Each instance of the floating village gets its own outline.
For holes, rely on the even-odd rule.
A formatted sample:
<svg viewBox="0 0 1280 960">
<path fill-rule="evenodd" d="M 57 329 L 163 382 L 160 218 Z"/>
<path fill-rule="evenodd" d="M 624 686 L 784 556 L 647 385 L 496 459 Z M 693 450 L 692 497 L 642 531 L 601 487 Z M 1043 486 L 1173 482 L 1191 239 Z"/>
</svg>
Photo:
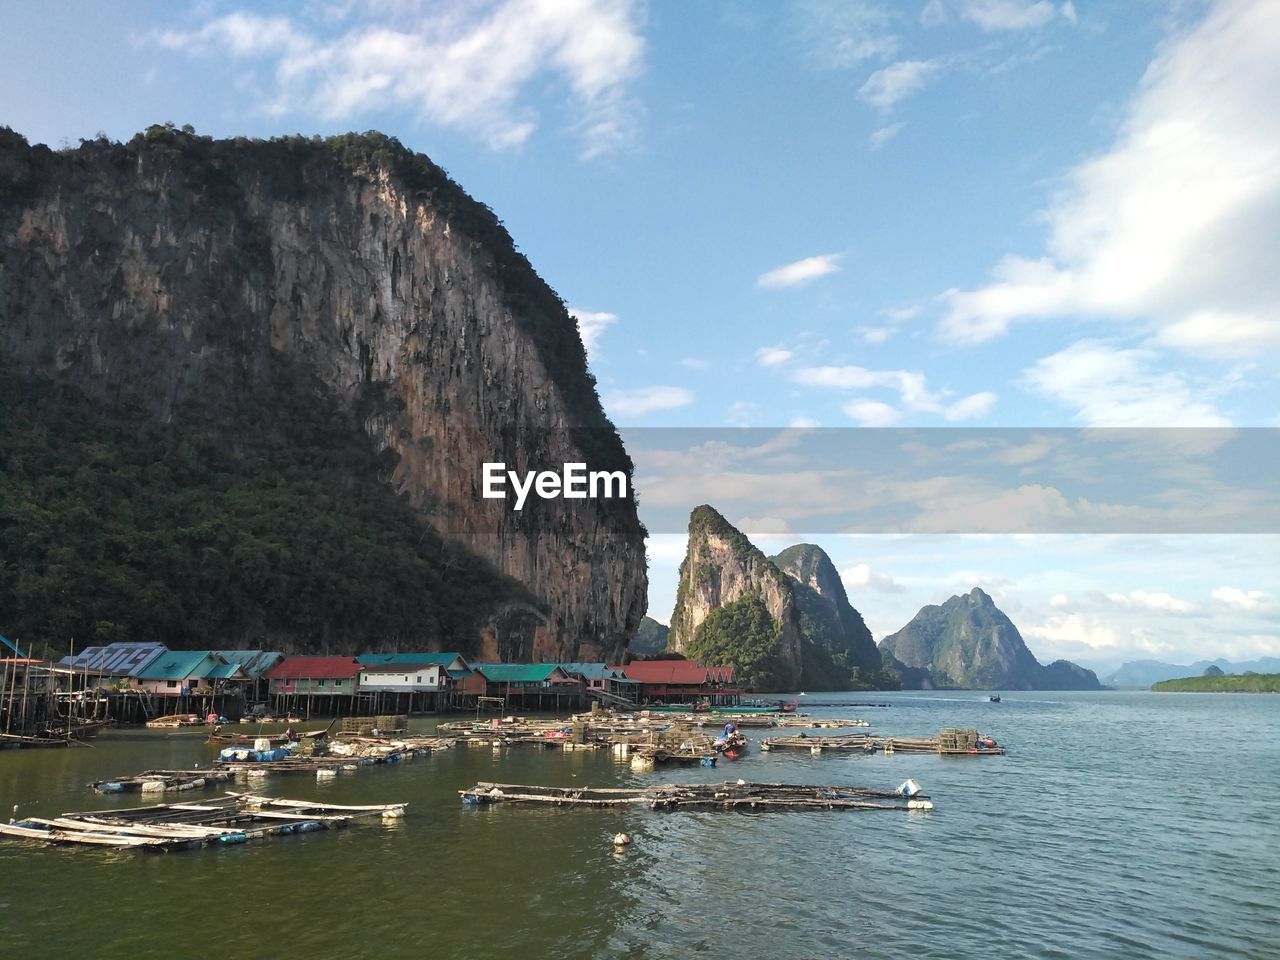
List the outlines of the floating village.
<svg viewBox="0 0 1280 960">
<path fill-rule="evenodd" d="M 814 699 L 752 700 L 734 685 L 733 669 L 678 660 L 638 660 L 617 667 L 601 663 L 477 663 L 453 652 L 372 653 L 351 657 L 292 657 L 265 651 L 173 650 L 155 643 L 118 643 L 86 649 L 53 662 L 32 658 L 8 641 L 0 669 L 0 747 L 49 749 L 86 747 L 106 727 L 142 726 L 205 737 L 210 751 L 208 763 L 194 768 L 127 771 L 89 784 L 97 795 L 135 794 L 152 799 L 151 805 L 69 812 L 50 817 L 14 816 L 0 826 L 0 837 L 32 842 L 128 848 L 168 852 L 340 828 L 358 821 L 397 819 L 407 812 L 403 802 L 351 806 L 261 794 L 266 778 L 303 776 L 322 781 L 369 768 L 404 763 L 449 749 L 607 751 L 635 775 L 633 786 L 561 786 L 484 782 L 458 791 L 462 804 L 732 811 L 859 810 L 930 811 L 934 804 L 912 777 L 891 790 L 837 783 L 748 782 L 742 779 L 649 784 L 648 774 L 673 765 L 712 768 L 758 750 L 758 757 L 785 754 L 912 753 L 954 757 L 1001 756 L 1005 748 L 975 728 L 949 727 L 930 735 L 886 736 L 863 717 L 808 715 L 807 709 L 837 706 Z M 410 716 L 437 715 L 431 734 L 415 731 Z M 881 709 L 887 704 L 840 702 L 839 707 Z M 287 727 L 282 733 L 263 733 L 270 722 Z"/>
</svg>

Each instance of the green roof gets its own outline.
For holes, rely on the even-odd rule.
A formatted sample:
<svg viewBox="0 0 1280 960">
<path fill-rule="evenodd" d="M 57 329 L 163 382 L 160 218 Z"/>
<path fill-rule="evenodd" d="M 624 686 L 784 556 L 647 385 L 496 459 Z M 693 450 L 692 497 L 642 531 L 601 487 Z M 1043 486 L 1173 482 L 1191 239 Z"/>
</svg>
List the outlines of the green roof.
<svg viewBox="0 0 1280 960">
<path fill-rule="evenodd" d="M 232 677 L 241 670 L 239 663 L 224 663 L 215 665 L 204 674 L 206 679 L 227 679 Z"/>
<path fill-rule="evenodd" d="M 548 680 L 560 667 L 552 662 L 542 664 L 473 664 L 474 669 L 491 682 L 507 683 L 526 682 L 539 682 Z"/>
<path fill-rule="evenodd" d="M 219 662 L 213 656 L 212 651 L 175 651 L 169 650 L 153 660 L 146 668 L 135 674 L 137 680 L 180 680 L 194 675 L 205 676 L 202 667 L 206 668 Z M 205 661 L 214 661 L 207 665 Z"/>
</svg>

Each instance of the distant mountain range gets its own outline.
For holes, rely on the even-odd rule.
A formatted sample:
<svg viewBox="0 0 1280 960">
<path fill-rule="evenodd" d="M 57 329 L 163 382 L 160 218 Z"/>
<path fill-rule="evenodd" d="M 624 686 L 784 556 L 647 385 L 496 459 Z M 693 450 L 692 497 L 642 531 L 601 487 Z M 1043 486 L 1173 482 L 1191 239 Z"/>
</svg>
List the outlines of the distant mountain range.
<svg viewBox="0 0 1280 960">
<path fill-rule="evenodd" d="M 952 597 L 943 604 L 926 606 L 902 629 L 882 640 L 879 647 L 887 668 L 899 672 L 904 688 L 1020 690 L 1102 689 L 1095 673 L 1064 659 L 1042 666 L 1026 646 L 1017 628 L 984 591 L 976 587 L 966 595 Z"/>
<path fill-rule="evenodd" d="M 1280 673 L 1280 657 L 1264 657 L 1256 660 L 1235 662 L 1220 658 L 1213 660 L 1202 660 L 1186 665 L 1181 665 L 1152 660 L 1140 660 L 1127 662 L 1102 679 L 1106 685 L 1115 687 L 1146 688 L 1159 681 L 1202 675 L 1210 666 L 1216 666 L 1226 674 L 1239 674 L 1249 671 L 1260 673 Z"/>
</svg>

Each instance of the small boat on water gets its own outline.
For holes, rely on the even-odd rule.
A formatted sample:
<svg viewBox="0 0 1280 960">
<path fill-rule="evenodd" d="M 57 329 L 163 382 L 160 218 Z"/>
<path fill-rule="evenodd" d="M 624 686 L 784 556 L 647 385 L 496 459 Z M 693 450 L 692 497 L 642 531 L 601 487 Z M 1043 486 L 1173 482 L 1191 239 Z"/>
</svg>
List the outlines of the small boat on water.
<svg viewBox="0 0 1280 960">
<path fill-rule="evenodd" d="M 158 717 L 145 723 L 145 727 L 155 729 L 174 729 L 189 726 L 201 726 L 205 725 L 205 720 L 195 714 L 175 714 Z"/>
<path fill-rule="evenodd" d="M 713 744 L 715 750 L 730 759 L 736 759 L 742 756 L 747 750 L 749 743 L 748 739 L 738 730 L 730 734 L 716 739 Z"/>
<path fill-rule="evenodd" d="M 997 694 L 998 695 L 993 695 L 989 696 L 989 702 L 996 703 L 1001 702 L 1001 696 Z"/>
</svg>

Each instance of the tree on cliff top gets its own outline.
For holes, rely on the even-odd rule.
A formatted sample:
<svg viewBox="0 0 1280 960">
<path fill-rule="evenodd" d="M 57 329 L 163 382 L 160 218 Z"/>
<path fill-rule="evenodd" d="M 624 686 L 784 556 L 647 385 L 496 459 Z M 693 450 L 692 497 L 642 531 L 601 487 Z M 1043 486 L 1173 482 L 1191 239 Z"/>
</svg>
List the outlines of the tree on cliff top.
<svg viewBox="0 0 1280 960">
<path fill-rule="evenodd" d="M 756 690 L 777 690 L 784 686 L 785 667 L 778 656 L 779 626 L 772 618 L 758 593 L 752 592 L 711 612 L 699 627 L 685 652 L 690 659 L 706 665 L 733 666 L 735 670 L 735 681 L 744 688 Z"/>
</svg>

